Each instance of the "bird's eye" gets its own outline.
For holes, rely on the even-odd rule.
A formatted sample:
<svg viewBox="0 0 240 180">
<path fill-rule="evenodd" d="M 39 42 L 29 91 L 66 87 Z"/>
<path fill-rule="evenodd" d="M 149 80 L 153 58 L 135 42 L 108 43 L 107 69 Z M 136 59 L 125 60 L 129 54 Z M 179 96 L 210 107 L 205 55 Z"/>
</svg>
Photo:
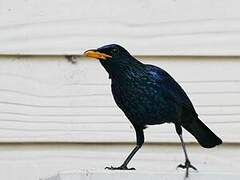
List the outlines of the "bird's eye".
<svg viewBox="0 0 240 180">
<path fill-rule="evenodd" d="M 113 48 L 111 52 L 113 53 L 111 54 L 116 54 L 120 51 L 119 50 L 115 48 L 114 49 Z"/>
</svg>

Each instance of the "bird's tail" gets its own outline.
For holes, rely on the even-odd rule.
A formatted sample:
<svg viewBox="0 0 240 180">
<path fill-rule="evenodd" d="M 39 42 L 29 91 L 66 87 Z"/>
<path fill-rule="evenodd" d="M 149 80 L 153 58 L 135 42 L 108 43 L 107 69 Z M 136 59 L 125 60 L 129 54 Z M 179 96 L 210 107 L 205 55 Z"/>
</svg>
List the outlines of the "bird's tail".
<svg viewBox="0 0 240 180">
<path fill-rule="evenodd" d="M 196 117 L 197 118 L 193 118 L 195 119 L 190 122 L 192 123 L 183 123 L 182 126 L 196 138 L 200 145 L 206 148 L 211 148 L 216 146 L 217 145 L 222 144 L 222 140 L 211 131 L 200 119 Z"/>
</svg>

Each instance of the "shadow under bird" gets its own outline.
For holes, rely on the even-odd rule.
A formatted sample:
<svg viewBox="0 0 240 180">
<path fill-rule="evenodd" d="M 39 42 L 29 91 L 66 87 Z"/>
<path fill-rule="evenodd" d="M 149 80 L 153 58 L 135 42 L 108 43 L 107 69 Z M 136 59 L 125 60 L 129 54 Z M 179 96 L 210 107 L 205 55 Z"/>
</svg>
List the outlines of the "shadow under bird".
<svg viewBox="0 0 240 180">
<path fill-rule="evenodd" d="M 185 157 L 185 163 L 176 167 L 186 169 L 186 173 L 185 176 L 188 177 L 190 168 L 197 170 L 190 162 L 182 135 L 182 127 L 192 134 L 197 140 L 200 145 L 205 148 L 211 148 L 222 143 L 222 140 L 213 133 L 199 118 L 190 100 L 187 95 L 181 87 L 167 72 L 160 68 L 152 65 L 142 63 L 132 56 L 130 54 L 127 50 L 120 46 L 115 44 L 111 44 L 95 49 L 85 51 L 84 55 L 90 57 L 98 59 L 108 73 L 111 80 L 111 88 L 114 99 L 119 108 L 121 109 L 132 124 L 136 133 L 136 146 L 128 156 L 121 166 L 117 167 L 106 167 L 106 169 L 115 170 L 133 170 L 136 168 L 128 168 L 127 165 L 138 150 L 140 149 L 144 142 L 144 130 L 147 125 L 153 125 L 165 123 L 174 123 L 176 131 L 180 139 Z"/>
</svg>

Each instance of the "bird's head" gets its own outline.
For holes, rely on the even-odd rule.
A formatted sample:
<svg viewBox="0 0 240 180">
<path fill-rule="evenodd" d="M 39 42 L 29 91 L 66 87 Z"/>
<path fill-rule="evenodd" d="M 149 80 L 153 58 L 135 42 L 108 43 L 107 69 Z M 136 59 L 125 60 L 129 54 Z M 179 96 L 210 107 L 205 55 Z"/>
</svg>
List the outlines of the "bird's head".
<svg viewBox="0 0 240 180">
<path fill-rule="evenodd" d="M 132 57 L 128 51 L 119 45 L 115 44 L 109 44 L 111 45 L 106 45 L 96 49 L 93 49 L 85 51 L 84 54 L 85 56 L 93 58 L 98 59 L 109 74 L 115 73 L 126 72 L 129 68 L 133 67 L 138 64 L 142 64 L 138 61 L 133 57 Z"/>
<path fill-rule="evenodd" d="M 85 56 L 98 59 L 101 61 L 115 62 L 128 57 L 131 56 L 126 49 L 125 49 L 119 45 L 115 44 L 109 44 L 111 45 L 106 45 L 96 49 L 93 49 L 85 51 L 84 54 Z"/>
</svg>

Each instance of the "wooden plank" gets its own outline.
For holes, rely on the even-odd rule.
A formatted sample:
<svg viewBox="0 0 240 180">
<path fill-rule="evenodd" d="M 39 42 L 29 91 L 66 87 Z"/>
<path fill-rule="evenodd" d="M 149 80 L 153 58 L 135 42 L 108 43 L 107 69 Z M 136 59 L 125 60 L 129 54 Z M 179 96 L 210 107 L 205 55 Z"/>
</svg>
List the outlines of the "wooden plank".
<svg viewBox="0 0 240 180">
<path fill-rule="evenodd" d="M 132 53 L 136 55 L 219 55 L 240 56 L 240 13 L 238 9 L 240 2 L 235 0 L 223 0 L 219 3 L 218 1 L 198 0 L 174 1 L 170 0 L 162 1 L 158 1 L 152 0 L 139 2 L 138 0 L 127 1 L 127 0 L 117 1 L 105 0 L 100 3 L 96 0 L 88 1 L 63 1 L 53 0 L 43 4 L 41 0 L 31 0 L 27 1 L 23 0 L 2 0 L 0 11 L 0 40 L 1 44 L 0 49 L 0 54 L 81 54 L 85 49 L 92 48 L 111 43 L 118 43 L 126 47 Z"/>
<path fill-rule="evenodd" d="M 78 63 L 74 64 L 69 63 L 63 56 L 30 56 L 28 57 L 0 56 L 0 142 L 135 142 L 135 136 L 134 130 L 123 113 L 115 104 L 111 94 L 110 83 L 106 72 L 97 61 L 87 59 L 82 57 L 77 59 Z M 175 77 L 187 92 L 192 100 L 201 119 L 227 142 L 240 142 L 239 127 L 240 129 L 240 105 L 239 101 L 240 97 L 240 85 L 239 72 L 240 58 L 194 58 L 162 57 L 137 57 L 145 63 L 155 64 L 162 67 Z M 163 124 L 165 125 L 149 127 L 146 131 L 146 142 L 179 142 L 174 129 L 173 125 Z M 188 133 L 183 133 L 187 142 L 195 142 L 194 138 Z"/>
<path fill-rule="evenodd" d="M 109 144 L 43 144 L 10 144 L 2 144 L 0 147 L 0 167 L 1 171 L 0 175 L 0 179 L 15 180 L 23 179 L 26 180 L 45 178 L 68 171 L 78 171 L 89 172 L 90 177 L 92 173 L 101 171 L 111 176 L 111 173 L 118 173 L 105 170 L 103 169 L 107 166 L 115 166 L 120 165 L 134 146 L 135 145 L 123 144 L 119 145 Z M 239 162 L 240 158 L 238 145 L 228 146 L 225 144 L 216 148 L 209 149 L 205 149 L 197 145 L 189 144 L 188 143 L 187 148 L 191 162 L 196 168 L 197 166 L 199 172 L 190 171 L 190 178 L 192 179 L 206 175 L 216 174 L 223 175 L 229 174 L 228 179 L 235 175 L 239 175 Z M 170 174 L 180 176 L 178 179 L 183 179 L 185 170 L 180 169 L 176 170 L 176 166 L 180 163 L 184 163 L 184 156 L 180 145 L 153 145 L 145 144 L 134 157 L 128 167 L 135 167 L 137 171 L 125 172 L 127 174 L 142 173 L 157 174 L 155 173 Z M 160 179 L 165 179 L 162 175 Z M 240 179 L 236 177 L 232 179 Z"/>
</svg>

